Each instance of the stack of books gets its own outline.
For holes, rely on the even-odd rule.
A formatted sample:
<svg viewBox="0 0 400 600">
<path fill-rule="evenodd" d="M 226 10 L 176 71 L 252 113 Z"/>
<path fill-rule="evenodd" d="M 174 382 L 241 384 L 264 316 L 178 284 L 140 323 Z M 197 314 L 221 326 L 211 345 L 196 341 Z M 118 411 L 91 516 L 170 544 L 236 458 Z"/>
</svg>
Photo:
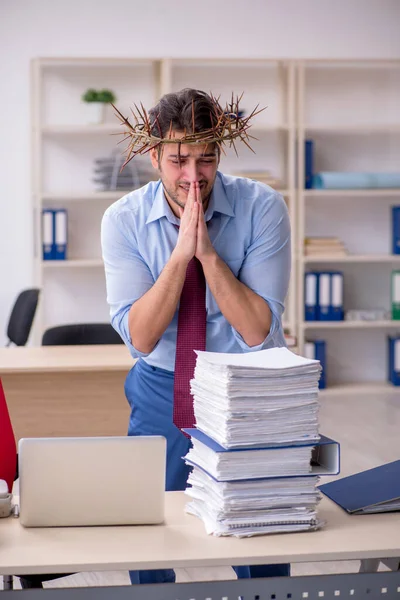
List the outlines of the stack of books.
<svg viewBox="0 0 400 600">
<path fill-rule="evenodd" d="M 320 497 L 317 487 L 319 474 L 325 472 L 320 460 L 327 448 L 336 452 L 335 442 L 319 435 L 318 414 L 318 385 L 321 369 L 319 361 L 307 359 L 291 352 L 286 348 L 275 348 L 244 354 L 229 354 L 206 352 L 198 352 L 194 377 L 191 382 L 197 428 L 185 430 L 192 438 L 192 447 L 184 458 L 193 468 L 186 493 L 192 498 L 185 511 L 202 519 L 208 533 L 241 537 L 269 533 L 310 530 L 319 528 L 321 524 L 317 516 L 317 506 Z"/>
<path fill-rule="evenodd" d="M 304 241 L 304 252 L 305 256 L 320 256 L 339 257 L 346 256 L 348 252 L 342 241 L 336 237 L 306 237 Z"/>
<path fill-rule="evenodd" d="M 269 171 L 244 170 L 242 171 L 238 171 L 232 174 L 238 177 L 243 177 L 257 181 L 265 184 L 270 186 L 275 189 L 280 189 L 283 187 L 281 181 L 277 178 L 272 175 Z"/>
</svg>

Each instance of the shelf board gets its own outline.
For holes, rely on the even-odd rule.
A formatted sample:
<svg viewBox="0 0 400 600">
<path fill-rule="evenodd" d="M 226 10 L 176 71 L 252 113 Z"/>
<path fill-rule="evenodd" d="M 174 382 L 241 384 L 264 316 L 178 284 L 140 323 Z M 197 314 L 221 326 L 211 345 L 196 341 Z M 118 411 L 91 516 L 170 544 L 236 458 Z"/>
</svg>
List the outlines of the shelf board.
<svg viewBox="0 0 400 600">
<path fill-rule="evenodd" d="M 345 125 L 347 124 L 305 125 L 299 127 L 302 128 L 308 133 L 318 133 L 349 134 L 356 134 L 367 135 L 372 134 L 400 133 L 400 124 L 375 124 L 365 123 L 367 124 L 352 125 L 354 124 Z"/>
<path fill-rule="evenodd" d="M 107 124 L 94 125 L 87 124 L 77 125 L 45 125 L 41 127 L 41 132 L 46 135 L 100 135 L 123 134 L 123 127 L 117 123 L 105 123 Z"/>
<path fill-rule="evenodd" d="M 110 56 L 88 58 L 87 56 L 79 57 L 65 56 L 67 57 L 40 57 L 35 60 L 43 67 L 54 67 L 61 68 L 65 67 L 70 68 L 88 68 L 99 67 L 103 68 L 116 67 L 133 67 L 145 65 L 151 66 L 153 64 L 160 61 L 162 59 L 144 58 L 110 57 Z"/>
<path fill-rule="evenodd" d="M 41 129 L 42 133 L 48 135 L 93 135 L 116 134 L 123 134 L 124 132 L 123 126 L 117 122 L 115 123 L 107 123 L 98 125 L 94 124 L 60 125 L 43 125 Z M 254 124 L 251 131 L 263 133 L 268 132 L 288 131 L 291 126 L 284 124 Z"/>
<path fill-rule="evenodd" d="M 301 256 L 300 259 L 304 264 L 311 263 L 395 263 L 400 262 L 400 255 L 353 255 L 348 255 L 335 257 L 327 255 L 311 256 Z"/>
<path fill-rule="evenodd" d="M 400 392 L 400 386 L 398 387 L 386 382 L 369 382 L 363 383 L 354 383 L 335 385 L 319 390 L 319 396 L 322 397 L 334 395 L 356 395 L 378 394 Z"/>
<path fill-rule="evenodd" d="M 342 321 L 304 321 L 300 323 L 300 327 L 304 330 L 311 329 L 380 329 L 391 328 L 400 329 L 400 320 L 388 320 L 366 321 L 348 321 L 344 320 Z"/>
<path fill-rule="evenodd" d="M 102 259 L 71 259 L 69 260 L 49 260 L 41 261 L 43 268 L 76 268 L 99 267 L 103 267 L 104 265 Z"/>
<path fill-rule="evenodd" d="M 251 127 L 251 131 L 254 132 L 260 131 L 261 132 L 268 132 L 283 131 L 287 131 L 293 126 L 291 126 L 287 124 L 263 124 L 257 125 L 255 122 Z"/>
<path fill-rule="evenodd" d="M 133 190 L 114 190 L 110 191 L 103 191 L 95 192 L 91 191 L 85 192 L 59 193 L 53 193 L 55 194 L 47 193 L 39 194 L 43 201 L 49 202 L 92 201 L 114 201 L 118 199 Z"/>
<path fill-rule="evenodd" d="M 372 198 L 389 197 L 400 197 L 400 188 L 396 189 L 322 189 L 304 189 L 302 192 L 306 198 L 323 197 L 337 197 L 341 196 L 346 197 L 368 197 Z"/>
<path fill-rule="evenodd" d="M 116 201 L 137 188 L 132 187 L 131 189 L 125 189 L 96 192 L 86 191 L 88 192 L 72 192 L 71 194 L 65 193 L 46 193 L 39 195 L 43 202 L 49 203 L 89 201 L 92 202 L 112 202 Z"/>
</svg>

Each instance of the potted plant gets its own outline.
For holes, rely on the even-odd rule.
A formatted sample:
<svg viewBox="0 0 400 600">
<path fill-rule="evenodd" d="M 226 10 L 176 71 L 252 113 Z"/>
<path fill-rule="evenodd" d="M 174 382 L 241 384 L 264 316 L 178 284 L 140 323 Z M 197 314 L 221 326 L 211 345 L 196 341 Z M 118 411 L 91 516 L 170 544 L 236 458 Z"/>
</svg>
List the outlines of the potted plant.
<svg viewBox="0 0 400 600">
<path fill-rule="evenodd" d="M 100 124 L 104 122 L 105 114 L 105 108 L 107 104 L 115 102 L 116 98 L 113 92 L 107 89 L 97 90 L 90 88 L 82 95 L 82 100 L 87 103 L 87 119 L 89 124 Z"/>
</svg>

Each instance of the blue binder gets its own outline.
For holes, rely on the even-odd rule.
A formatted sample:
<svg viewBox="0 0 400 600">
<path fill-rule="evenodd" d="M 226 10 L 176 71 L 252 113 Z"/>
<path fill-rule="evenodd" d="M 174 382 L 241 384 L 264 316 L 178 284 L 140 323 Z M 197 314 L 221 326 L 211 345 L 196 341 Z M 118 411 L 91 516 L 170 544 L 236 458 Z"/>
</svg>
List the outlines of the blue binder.
<svg viewBox="0 0 400 600">
<path fill-rule="evenodd" d="M 343 282 L 344 284 L 343 272 L 336 271 L 338 272 L 331 272 L 330 275 L 331 279 L 330 284 L 330 320 L 339 321 L 344 319 L 343 298 Z"/>
<path fill-rule="evenodd" d="M 393 385 L 398 386 L 400 385 L 400 336 L 388 336 L 388 381 L 392 383 Z"/>
<path fill-rule="evenodd" d="M 47 209 L 42 210 L 42 256 L 43 260 L 54 260 L 54 217 L 53 210 Z"/>
<path fill-rule="evenodd" d="M 400 206 L 392 206 L 392 254 L 400 254 Z"/>
<path fill-rule="evenodd" d="M 328 497 L 350 514 L 364 514 L 400 510 L 400 460 L 392 462 L 320 486 L 319 489 Z"/>
<path fill-rule="evenodd" d="M 57 260 L 66 260 L 67 256 L 67 211 L 64 209 L 59 209 L 54 211 L 54 258 Z"/>
<path fill-rule="evenodd" d="M 304 357 L 314 360 L 319 360 L 321 365 L 322 369 L 319 381 L 319 389 L 326 389 L 326 342 L 323 340 L 316 340 L 314 341 L 307 341 L 304 346 Z"/>
<path fill-rule="evenodd" d="M 338 442 L 324 435 L 320 435 L 319 441 L 306 441 L 293 444 L 273 444 L 262 446 L 255 448 L 250 447 L 235 449 L 227 449 L 223 447 L 210 437 L 196 428 L 186 428 L 182 430 L 187 433 L 190 437 L 197 440 L 215 452 L 230 453 L 236 453 L 246 451 L 270 450 L 288 448 L 293 448 L 294 452 L 300 447 L 313 447 L 311 462 L 312 469 L 310 473 L 302 475 L 288 476 L 289 477 L 306 477 L 320 475 L 334 475 L 340 473 L 340 446 Z M 187 463 L 198 467 L 198 465 L 186 459 Z M 277 477 L 281 479 L 287 477 Z M 211 476 L 207 471 L 204 472 Z"/>
<path fill-rule="evenodd" d="M 320 272 L 318 280 L 318 290 L 317 313 L 317 320 L 323 321 L 327 321 L 331 320 L 332 315 L 331 300 L 331 274 L 328 272 Z"/>
<path fill-rule="evenodd" d="M 313 186 L 313 174 L 314 169 L 313 165 L 314 141 L 308 138 L 305 142 L 305 189 L 311 189 Z"/>
<path fill-rule="evenodd" d="M 305 272 L 304 287 L 304 300 L 305 308 L 304 317 L 305 321 L 313 321 L 317 320 L 318 291 L 319 283 L 319 274 L 314 272 Z"/>
<path fill-rule="evenodd" d="M 320 361 L 321 366 L 322 370 L 319 382 L 319 389 L 326 389 L 326 378 L 327 374 L 326 363 L 326 342 L 323 340 L 314 340 L 315 354 L 315 359 Z"/>
</svg>

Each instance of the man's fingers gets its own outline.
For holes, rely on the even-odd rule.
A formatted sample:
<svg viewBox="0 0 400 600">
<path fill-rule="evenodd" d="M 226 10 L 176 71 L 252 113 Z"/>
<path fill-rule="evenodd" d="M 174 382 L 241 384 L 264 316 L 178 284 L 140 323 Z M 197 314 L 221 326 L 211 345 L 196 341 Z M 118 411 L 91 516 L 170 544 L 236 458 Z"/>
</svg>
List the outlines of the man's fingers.
<svg viewBox="0 0 400 600">
<path fill-rule="evenodd" d="M 191 206 L 195 203 L 196 197 L 196 193 L 195 184 L 194 182 L 190 182 L 189 191 L 188 190 L 187 206 L 188 204 Z"/>
<path fill-rule="evenodd" d="M 196 201 L 202 204 L 201 194 L 200 190 L 200 186 L 199 182 L 196 182 Z"/>
</svg>

